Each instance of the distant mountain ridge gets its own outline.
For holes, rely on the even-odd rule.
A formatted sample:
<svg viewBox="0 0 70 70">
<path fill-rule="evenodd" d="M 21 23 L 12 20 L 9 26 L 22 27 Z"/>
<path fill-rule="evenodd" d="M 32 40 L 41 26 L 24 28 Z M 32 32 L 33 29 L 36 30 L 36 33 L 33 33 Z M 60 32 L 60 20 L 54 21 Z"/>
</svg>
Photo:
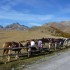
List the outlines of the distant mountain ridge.
<svg viewBox="0 0 70 70">
<path fill-rule="evenodd" d="M 29 29 L 29 27 L 22 25 L 21 25 L 18 23 L 14 23 L 9 25 L 8 25 L 5 27 L 4 27 L 0 25 L 0 29 L 11 30 L 24 30 Z"/>
<path fill-rule="evenodd" d="M 33 29 L 34 28 L 35 29 L 39 27 L 45 26 L 52 27 L 54 27 L 64 32 L 69 33 L 70 33 L 70 21 L 63 21 L 61 22 L 55 22 L 45 23 L 44 25 L 40 26 L 34 26 L 30 28 L 30 27 L 24 25 L 18 24 L 20 23 L 15 23 L 8 25 L 5 27 L 4 28 L 1 24 L 0 26 L 0 29 L 7 30 L 24 30 Z M 46 28 L 47 28 L 48 27 L 46 27 Z"/>
<path fill-rule="evenodd" d="M 26 30 L 28 31 L 24 31 L 22 32 L 28 32 L 29 35 L 29 33 L 32 34 L 30 33 L 34 34 L 33 37 L 34 37 L 37 33 L 39 38 L 39 36 L 44 37 L 45 36 L 46 38 L 46 35 L 57 36 L 66 37 L 70 37 L 70 29 L 69 31 L 70 27 L 70 22 L 64 21 L 66 22 L 61 22 L 59 23 L 55 22 L 47 23 L 41 26 L 37 26 L 29 27 L 22 25 L 18 24 L 20 23 L 15 23 L 5 26 L 7 27 L 0 26 L 0 29 L 5 30 L 18 30 L 22 31 L 22 30 Z"/>
<path fill-rule="evenodd" d="M 47 26 L 51 26 L 56 28 L 64 32 L 69 33 L 70 33 L 70 21 L 64 21 L 57 23 L 58 22 L 53 22 L 44 24 L 44 27 L 46 25 Z"/>
<path fill-rule="evenodd" d="M 2 24 L 1 26 L 0 24 L 0 29 L 3 28 Z"/>
</svg>

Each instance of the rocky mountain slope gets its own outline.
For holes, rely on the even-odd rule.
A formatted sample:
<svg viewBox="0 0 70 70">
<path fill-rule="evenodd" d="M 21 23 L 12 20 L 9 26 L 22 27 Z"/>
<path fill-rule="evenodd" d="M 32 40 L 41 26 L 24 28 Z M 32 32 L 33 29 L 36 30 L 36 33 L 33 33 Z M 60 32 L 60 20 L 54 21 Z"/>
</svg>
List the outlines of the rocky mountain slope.
<svg viewBox="0 0 70 70">
<path fill-rule="evenodd" d="M 18 24 L 20 23 L 15 23 L 8 25 L 5 27 L 0 26 L 0 29 L 5 30 L 19 30 L 21 31 L 24 30 L 22 31 L 27 30 L 28 32 L 29 33 L 33 33 L 35 36 L 35 33 L 39 35 L 45 34 L 42 36 L 46 35 L 57 36 L 70 37 L 70 29 L 69 31 L 70 27 L 70 21 L 63 21 L 65 22 L 56 23 L 58 22 L 53 22 L 45 24 L 41 26 L 34 26 L 30 28 L 26 26 L 22 25 Z"/>
<path fill-rule="evenodd" d="M 4 26 L 0 25 L 0 29 L 4 28 L 2 27 Z"/>
<path fill-rule="evenodd" d="M 52 22 L 50 23 L 44 24 L 44 27 L 46 25 L 54 27 L 64 32 L 69 33 L 70 33 L 70 21 L 65 21 L 61 22 L 58 23 L 56 22 Z"/>
<path fill-rule="evenodd" d="M 4 27 L 0 25 L 0 28 L 4 30 L 4 29 L 7 30 L 24 30 L 29 29 L 29 27 L 22 25 L 21 25 L 18 23 L 14 23 L 9 25 L 8 25 L 5 27 Z"/>
</svg>

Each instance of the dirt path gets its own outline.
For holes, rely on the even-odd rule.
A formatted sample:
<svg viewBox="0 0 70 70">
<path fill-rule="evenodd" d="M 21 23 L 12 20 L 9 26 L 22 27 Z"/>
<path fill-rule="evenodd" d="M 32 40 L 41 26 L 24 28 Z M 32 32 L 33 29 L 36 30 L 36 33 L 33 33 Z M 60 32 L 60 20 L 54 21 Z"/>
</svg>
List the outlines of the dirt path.
<svg viewBox="0 0 70 70">
<path fill-rule="evenodd" d="M 70 49 L 67 50 L 63 52 L 57 53 L 55 53 L 55 54 L 51 56 L 45 57 L 43 59 L 39 60 L 34 63 L 30 65 L 27 65 L 26 68 L 22 69 L 23 70 L 70 70 Z"/>
</svg>

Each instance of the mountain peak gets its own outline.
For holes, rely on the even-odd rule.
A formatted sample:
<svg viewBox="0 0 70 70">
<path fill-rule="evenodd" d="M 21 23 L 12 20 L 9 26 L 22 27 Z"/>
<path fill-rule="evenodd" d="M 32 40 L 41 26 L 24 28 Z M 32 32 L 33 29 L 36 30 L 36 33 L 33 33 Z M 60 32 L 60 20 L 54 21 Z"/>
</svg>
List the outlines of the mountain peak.
<svg viewBox="0 0 70 70">
<path fill-rule="evenodd" d="M 61 22 L 61 24 L 66 26 L 70 26 L 70 21 L 65 21 Z"/>
<path fill-rule="evenodd" d="M 62 32 L 70 33 L 70 21 L 64 21 L 60 22 L 51 22 L 44 25 L 46 25 L 57 28 L 60 30 L 64 31 Z"/>
<path fill-rule="evenodd" d="M 2 24 L 1 26 L 0 24 L 0 29 L 3 28 Z"/>
<path fill-rule="evenodd" d="M 6 26 L 5 29 L 16 30 L 25 30 L 29 28 L 29 27 L 22 25 L 21 25 L 18 23 L 13 23 L 11 24 Z"/>
</svg>

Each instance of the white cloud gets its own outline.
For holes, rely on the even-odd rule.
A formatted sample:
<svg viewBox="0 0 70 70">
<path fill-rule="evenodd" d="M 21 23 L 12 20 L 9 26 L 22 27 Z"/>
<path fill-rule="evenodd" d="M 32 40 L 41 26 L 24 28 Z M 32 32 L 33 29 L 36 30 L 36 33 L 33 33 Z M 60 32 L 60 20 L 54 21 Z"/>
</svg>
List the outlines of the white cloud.
<svg viewBox="0 0 70 70">
<path fill-rule="evenodd" d="M 26 22 L 32 21 L 39 22 L 37 21 L 42 21 L 49 20 L 53 18 L 53 16 L 48 14 L 49 15 L 40 15 L 30 14 L 25 14 L 25 11 L 28 13 L 30 11 L 28 10 L 24 10 L 24 13 L 16 12 L 18 11 L 13 10 L 12 6 L 18 5 L 20 3 L 26 4 L 30 5 L 34 7 L 38 7 L 36 6 L 35 5 L 35 4 L 39 6 L 41 6 L 41 4 L 39 4 L 40 0 L 36 0 L 32 1 L 34 0 L 28 0 L 30 1 L 24 0 L 25 1 L 21 0 L 5 0 L 7 1 L 4 0 L 2 2 L 2 3 L 6 3 L 6 4 L 5 5 L 1 5 L 0 8 L 0 19 L 5 19 L 14 20 L 18 20 Z M 43 2 L 42 0 L 41 3 Z M 7 4 L 6 2 L 8 2 Z"/>
<path fill-rule="evenodd" d="M 41 26 L 41 24 L 39 23 L 27 23 L 31 26 Z"/>
<path fill-rule="evenodd" d="M 51 15 L 42 15 L 44 16 L 40 16 L 38 19 L 42 21 L 49 20 L 53 18 L 55 16 Z"/>
<path fill-rule="evenodd" d="M 3 0 L 1 1 L 0 2 L 0 11 L 12 11 L 14 6 L 16 6 L 24 1 L 22 0 Z"/>
<path fill-rule="evenodd" d="M 53 18 L 53 15 L 41 15 L 29 14 L 20 13 L 15 11 L 6 12 L 2 11 L 0 11 L 0 19 L 6 19 L 13 20 L 17 20 L 26 21 L 24 22 L 29 21 L 42 21 L 49 20 Z"/>
<path fill-rule="evenodd" d="M 66 4 L 66 7 L 63 8 L 63 7 L 59 2 L 58 0 L 58 4 L 56 0 L 46 0 L 48 1 L 42 0 L 44 1 L 40 0 L 3 0 L 1 1 L 0 2 L 0 19 L 4 19 L 13 20 L 25 22 L 29 23 L 31 25 L 35 25 L 39 26 L 40 24 L 37 23 L 42 22 L 40 23 L 44 22 L 42 23 L 49 21 L 54 21 L 55 20 L 56 21 L 65 20 L 69 19 L 67 17 L 63 17 L 60 15 L 64 14 L 64 15 L 68 13 L 70 13 L 70 5 L 67 6 Z M 44 14 L 46 15 L 32 14 L 28 13 L 32 10 L 29 9 L 23 8 L 21 12 L 23 11 L 23 13 L 21 13 L 15 10 L 17 10 L 16 8 L 14 11 L 13 7 L 19 5 L 17 4 L 22 4 L 26 6 L 30 6 L 34 9 L 36 10 L 37 8 L 37 12 L 39 7 L 39 11 L 43 10 L 43 12 L 46 11 L 46 10 L 48 11 L 45 13 Z M 47 12 L 49 12 L 47 9 L 49 9 L 51 8 L 54 9 L 54 14 L 46 14 Z M 56 12 L 55 9 L 59 10 Z M 5 6 L 3 3 L 6 3 Z M 36 13 L 34 12 L 36 11 L 32 12 L 32 13 Z M 52 10 L 50 10 L 51 12 L 52 13 Z M 2 5 L 1 3 L 2 2 Z M 24 9 L 24 12 L 23 10 Z"/>
</svg>

